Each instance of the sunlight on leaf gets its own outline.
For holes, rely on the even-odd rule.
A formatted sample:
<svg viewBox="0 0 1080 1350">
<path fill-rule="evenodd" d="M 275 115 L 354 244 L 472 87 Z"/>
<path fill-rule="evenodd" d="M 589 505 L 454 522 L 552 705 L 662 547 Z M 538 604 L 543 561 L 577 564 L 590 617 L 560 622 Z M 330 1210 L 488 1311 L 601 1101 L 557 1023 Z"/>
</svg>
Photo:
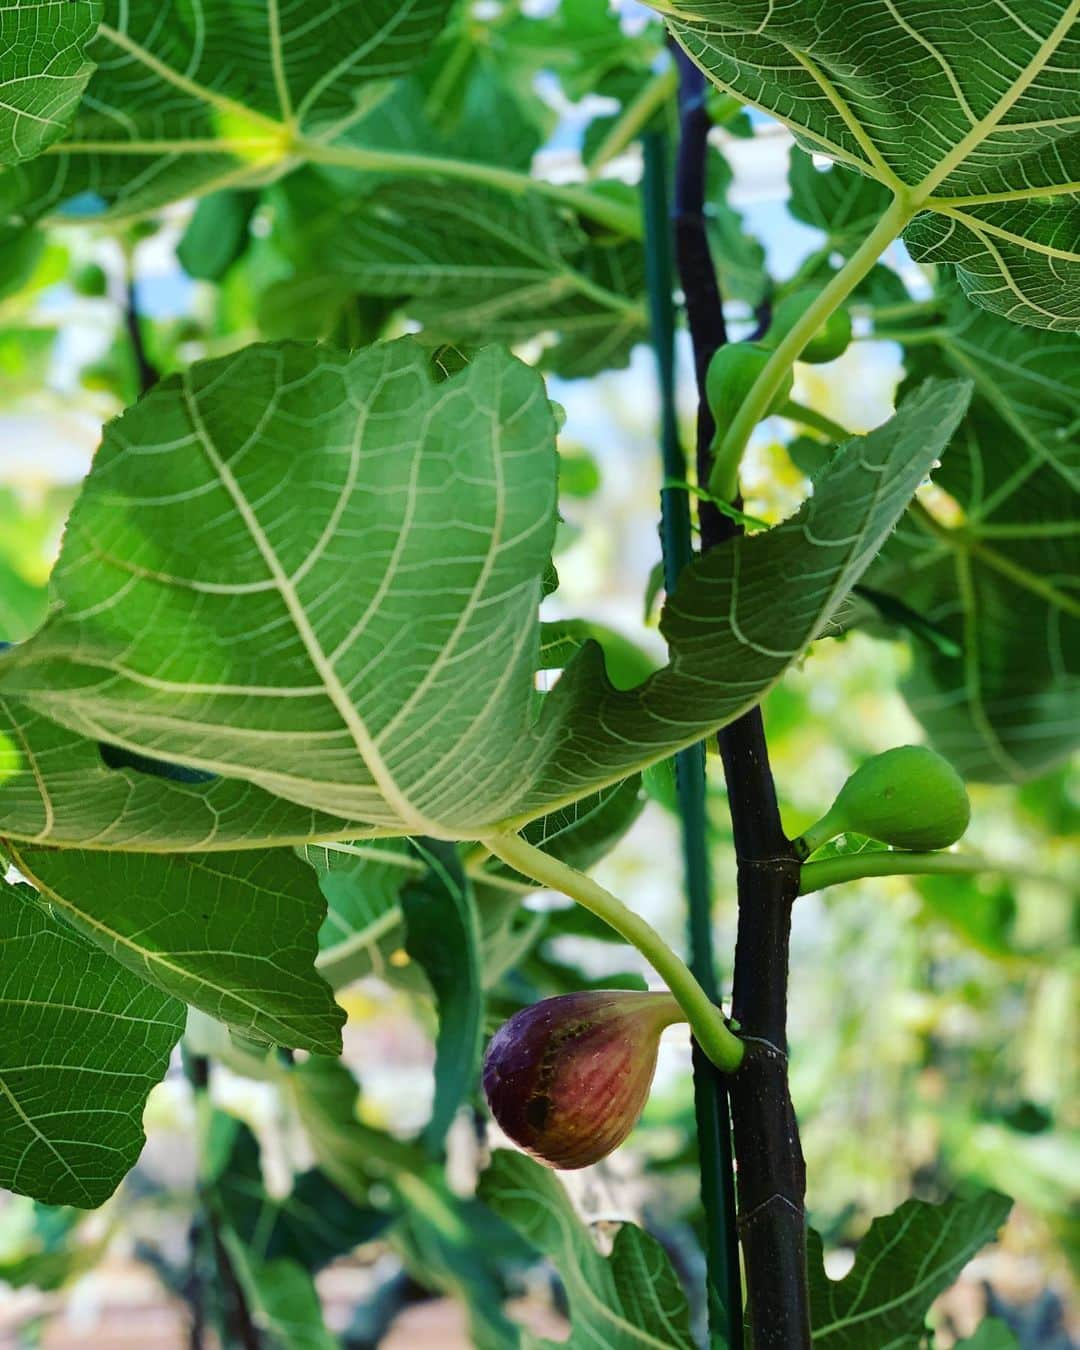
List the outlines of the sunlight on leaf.
<svg viewBox="0 0 1080 1350">
<path fill-rule="evenodd" d="M 1080 4 L 1077 0 L 1031 0 L 1009 4 L 996 0 L 945 0 L 929 5 L 900 0 L 780 5 L 768 0 L 655 0 L 677 39 L 717 85 L 786 122 L 809 151 L 820 153 L 906 197 L 918 212 L 904 236 L 917 261 L 953 264 L 965 292 L 976 303 L 1025 325 L 1068 330 L 1080 328 L 1080 138 L 1075 129 L 1080 110 Z"/>
<path fill-rule="evenodd" d="M 100 0 L 82 0 L 77 5 L 57 0 L 31 4 L 24 0 L 0 0 L 0 164 L 12 164 L 34 157 L 65 132 L 94 69 L 85 52 L 95 32 L 103 9 Z"/>
<path fill-rule="evenodd" d="M 583 646 L 534 716 L 540 630 L 536 612 L 554 535 L 557 467 L 553 415 L 538 374 L 494 347 L 445 380 L 420 345 L 406 339 L 350 354 L 305 344 L 258 345 L 164 381 L 110 427 L 68 526 L 53 585 L 62 606 L 34 639 L 0 656 L 0 686 L 24 705 L 85 735 L 256 786 L 326 814 L 341 813 L 384 832 L 470 839 L 509 819 L 522 822 L 590 795 L 705 735 L 753 706 L 824 628 L 945 446 L 968 400 L 964 383 L 928 383 L 884 426 L 853 442 L 822 471 L 808 504 L 782 525 L 718 549 L 686 570 L 661 619 L 672 662 L 634 689 L 613 689 L 596 645 Z"/>
<path fill-rule="evenodd" d="M 93 1207 L 105 1201 L 136 1160 L 143 1146 L 142 1113 L 150 1089 L 164 1077 L 172 1050 L 184 1027 L 184 1006 L 119 965 L 42 906 L 29 888 L 0 882 L 0 939 L 5 953 L 0 973 L 0 1186 L 47 1202 Z"/>
<path fill-rule="evenodd" d="M 233 1031 L 267 1042 L 325 1053 L 337 1053 L 344 1014 L 314 967 L 317 934 L 326 910 L 312 872 L 290 850 L 170 856 L 30 848 L 8 844 L 13 863 L 77 930 L 143 979 L 226 1023 Z"/>
</svg>

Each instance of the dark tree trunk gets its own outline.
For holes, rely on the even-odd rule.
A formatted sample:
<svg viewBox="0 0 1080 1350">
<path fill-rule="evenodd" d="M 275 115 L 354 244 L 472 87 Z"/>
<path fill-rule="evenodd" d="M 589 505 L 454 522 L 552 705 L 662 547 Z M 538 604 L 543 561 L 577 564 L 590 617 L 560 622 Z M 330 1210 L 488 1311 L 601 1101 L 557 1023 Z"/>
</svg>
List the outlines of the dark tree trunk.
<svg viewBox="0 0 1080 1350">
<path fill-rule="evenodd" d="M 799 863 L 781 824 L 760 709 L 755 709 L 719 733 L 718 740 L 726 779 L 738 867 L 738 924 L 732 1013 L 747 1046 L 746 1059 L 729 1084 L 736 1159 L 740 1233 L 748 1293 L 748 1311 L 755 1350 L 810 1350 L 810 1327 L 806 1282 L 805 1171 L 797 1123 L 788 1088 L 786 1014 L 791 907 L 798 893 Z M 708 125 L 704 77 L 679 49 L 681 134 L 675 217 L 677 260 L 692 340 L 699 393 L 697 452 L 698 482 L 708 483 L 714 424 L 704 396 L 704 377 L 713 354 L 726 340 L 722 307 L 705 225 L 705 183 Z M 698 502 L 702 550 L 723 546 L 741 529 L 710 502 Z"/>
</svg>

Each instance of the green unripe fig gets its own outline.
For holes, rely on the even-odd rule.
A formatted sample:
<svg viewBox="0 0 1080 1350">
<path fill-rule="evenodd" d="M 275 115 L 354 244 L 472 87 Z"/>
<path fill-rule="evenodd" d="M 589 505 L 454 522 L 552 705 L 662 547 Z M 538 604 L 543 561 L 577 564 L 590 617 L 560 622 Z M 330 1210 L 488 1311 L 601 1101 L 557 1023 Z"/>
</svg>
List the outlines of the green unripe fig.
<svg viewBox="0 0 1080 1350">
<path fill-rule="evenodd" d="M 970 821 L 970 805 L 964 782 L 949 762 L 925 746 L 903 746 L 886 751 L 864 762 L 847 780 L 827 814 L 796 842 L 796 849 L 804 859 L 839 833 L 857 833 L 899 849 L 921 851 L 944 849 L 959 840 Z"/>
<path fill-rule="evenodd" d="M 99 264 L 91 262 L 83 265 L 76 270 L 71 279 L 72 286 L 77 294 L 87 297 L 100 297 L 105 295 L 107 291 L 107 277 L 105 271 Z"/>
<path fill-rule="evenodd" d="M 138 243 L 156 234 L 161 226 L 159 221 L 152 219 L 144 219 L 133 222 L 129 227 L 128 232 L 130 240 L 134 243 Z"/>
<path fill-rule="evenodd" d="M 826 363 L 839 357 L 847 349 L 852 337 L 851 318 L 846 310 L 838 309 L 831 314 L 823 326 L 816 331 L 804 348 L 798 359 L 804 362 L 815 364 Z M 764 344 L 773 349 L 784 339 L 817 297 L 818 291 L 810 289 L 796 292 L 779 301 L 774 310 Z"/>
<path fill-rule="evenodd" d="M 740 342 L 727 344 L 718 349 L 710 361 L 706 377 L 706 396 L 720 436 L 728 426 L 768 362 L 771 352 L 757 343 Z M 790 398 L 793 380 L 790 371 L 785 376 L 783 384 L 769 405 L 766 415 L 778 412 Z"/>
<path fill-rule="evenodd" d="M 187 342 L 200 341 L 207 336 L 205 325 L 194 317 L 184 316 L 177 321 L 174 333 L 175 341 L 180 342 Z"/>
<path fill-rule="evenodd" d="M 117 393 L 121 382 L 120 373 L 114 361 L 107 358 L 84 365 L 79 374 L 79 382 L 87 390 Z"/>
</svg>

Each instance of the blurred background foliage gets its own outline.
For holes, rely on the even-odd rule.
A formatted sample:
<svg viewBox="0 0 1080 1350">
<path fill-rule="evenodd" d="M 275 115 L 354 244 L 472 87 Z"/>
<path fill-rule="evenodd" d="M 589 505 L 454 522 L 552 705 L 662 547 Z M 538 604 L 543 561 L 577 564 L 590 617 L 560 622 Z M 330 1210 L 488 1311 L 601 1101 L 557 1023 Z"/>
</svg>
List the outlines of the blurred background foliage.
<svg viewBox="0 0 1080 1350">
<path fill-rule="evenodd" d="M 0 639 L 25 638 L 46 614 L 46 581 L 68 508 L 105 422 L 138 396 L 140 358 L 164 374 L 263 337 L 309 335 L 353 346 L 422 325 L 432 341 L 501 337 L 548 370 L 552 397 L 564 407 L 560 588 L 546 603 L 546 618 L 587 617 L 611 631 L 609 654 L 632 671 L 662 652 L 656 626 L 658 407 L 646 331 L 640 247 L 591 227 L 554 227 L 542 208 L 459 186 L 470 224 L 454 236 L 464 259 L 504 246 L 527 251 L 537 269 L 571 268 L 591 282 L 539 314 L 528 310 L 530 287 L 485 290 L 451 275 L 434 288 L 407 266 L 375 268 L 370 237 L 412 220 L 420 184 L 381 180 L 347 210 L 335 171 L 309 169 L 278 183 L 170 206 L 128 225 L 65 224 L 13 241 L 0 258 Z M 347 1347 L 508 1343 L 501 1303 L 542 1334 L 565 1337 L 565 1296 L 550 1266 L 471 1191 L 491 1133 L 471 1110 L 454 1120 L 445 1175 L 413 1142 L 431 1109 L 434 1018 L 427 984 L 404 949 L 389 895 L 339 997 L 349 1012 L 345 1067 L 267 1061 L 203 1018 L 191 1024 L 188 1050 L 217 1058 L 207 1094 L 176 1067 L 149 1099 L 146 1153 L 113 1201 L 92 1215 L 7 1197 L 0 1205 L 0 1279 L 12 1287 L 0 1319 L 3 1345 L 185 1345 L 183 1303 L 230 1296 L 215 1284 L 215 1224 L 191 1219 L 197 1190 L 260 1255 L 259 1269 L 234 1261 L 249 1301 L 275 1320 L 282 1345 L 334 1345 L 311 1307 L 310 1271 L 332 1332 Z M 1006 1229 L 934 1312 L 941 1347 L 971 1333 L 986 1311 L 1002 1318 L 1028 1350 L 1074 1344 L 1080 1264 L 1080 1104 L 1077 1100 L 1076 838 L 1080 824 L 1080 777 L 1066 764 L 1021 785 L 974 785 L 970 847 L 1043 876 L 872 880 L 800 899 L 794 917 L 791 988 L 792 1084 L 808 1163 L 810 1220 L 825 1238 L 829 1273 L 841 1274 L 870 1219 L 904 1200 L 992 1186 L 1017 1200 Z M 658 25 L 629 3 L 617 15 L 585 0 L 540 5 L 490 0 L 464 7 L 425 66 L 377 109 L 399 140 L 560 176 L 604 177 L 614 199 L 635 203 L 636 132 L 671 123 L 674 86 Z M 716 101 L 710 224 L 733 334 L 741 335 L 774 285 L 828 272 L 875 203 L 850 199 L 842 215 L 805 178 L 814 169 L 776 126 Z M 923 736 L 899 690 L 913 663 L 911 643 L 884 629 L 829 637 L 767 699 L 764 716 L 786 824 L 793 835 L 813 821 L 864 756 Z M 578 1210 L 603 1226 L 636 1217 L 664 1243 L 691 1290 L 699 1287 L 702 1264 L 688 1042 L 681 1029 L 667 1033 L 655 1092 L 627 1148 L 569 1183 Z M 583 915 L 536 896 L 521 910 L 492 895 L 483 903 L 492 1023 L 532 998 L 594 984 L 642 984 L 641 962 Z M 685 920 L 671 779 L 657 770 L 612 833 L 634 823 L 594 873 L 681 946 Z M 905 371 L 897 343 L 861 340 L 827 367 L 801 367 L 795 397 L 855 431 L 883 420 Z M 792 422 L 773 417 L 758 430 L 746 471 L 747 511 L 772 522 L 804 497 L 816 447 Z M 733 855 L 720 773 L 710 773 L 717 952 L 730 962 L 735 930 Z M 873 280 L 872 303 L 918 306 L 932 287 L 897 245 Z M 691 443 L 693 398 L 687 350 L 680 349 L 685 443 Z"/>
</svg>

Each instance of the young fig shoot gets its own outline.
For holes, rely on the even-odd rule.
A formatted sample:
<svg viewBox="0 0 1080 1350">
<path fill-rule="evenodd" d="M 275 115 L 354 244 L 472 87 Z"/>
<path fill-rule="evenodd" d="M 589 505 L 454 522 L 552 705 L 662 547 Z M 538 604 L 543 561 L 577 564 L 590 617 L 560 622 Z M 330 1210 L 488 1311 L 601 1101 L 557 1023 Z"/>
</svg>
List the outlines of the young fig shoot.
<svg viewBox="0 0 1080 1350">
<path fill-rule="evenodd" d="M 687 1019 L 671 994 L 613 990 L 573 993 L 545 999 L 518 1012 L 498 1030 L 488 1046 L 483 1068 L 483 1086 L 491 1111 L 503 1131 L 523 1149 L 548 1166 L 561 1169 L 583 1168 L 607 1156 L 626 1139 L 640 1116 L 653 1081 L 661 1032 L 668 1026 Z"/>
<path fill-rule="evenodd" d="M 864 762 L 846 781 L 831 807 L 823 817 L 794 842 L 797 852 L 804 859 L 841 833 L 857 833 L 902 850 L 929 851 L 947 848 L 962 836 L 970 822 L 970 804 L 964 783 L 949 761 L 925 746 L 900 746 L 882 753 Z"/>
</svg>

